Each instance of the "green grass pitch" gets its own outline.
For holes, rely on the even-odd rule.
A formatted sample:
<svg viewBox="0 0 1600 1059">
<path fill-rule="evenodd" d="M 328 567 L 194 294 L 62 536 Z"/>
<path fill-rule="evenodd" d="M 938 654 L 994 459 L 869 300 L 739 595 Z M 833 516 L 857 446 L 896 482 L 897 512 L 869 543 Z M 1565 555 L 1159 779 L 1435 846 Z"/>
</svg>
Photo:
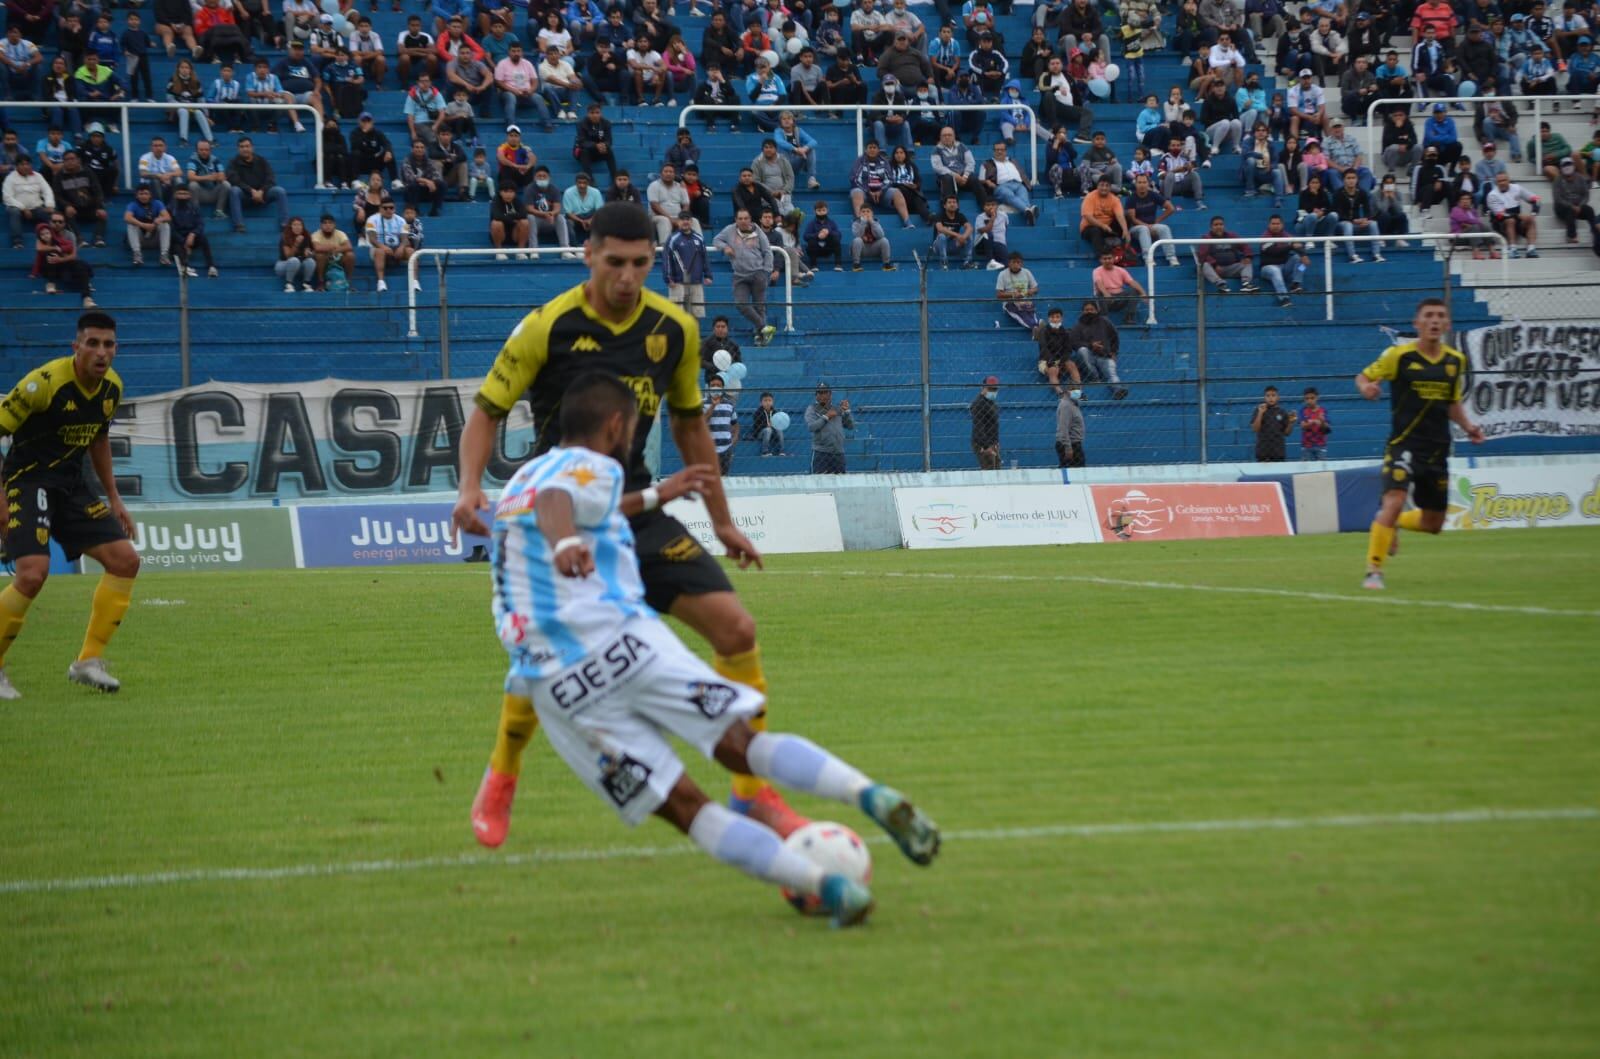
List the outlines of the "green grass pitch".
<svg viewBox="0 0 1600 1059">
<path fill-rule="evenodd" d="M 63 679 L 83 631 L 92 578 L 59 578 L 48 584 L 7 664 L 25 699 L 0 706 L 0 1055 L 44 1057 L 274 1056 L 1071 1056 L 1076 1057 L 1595 1056 L 1600 1039 L 1600 529 L 1407 536 L 1382 598 L 1359 592 L 1364 541 L 1352 536 L 1178 544 L 783 557 L 735 581 L 761 625 L 776 727 L 803 732 L 920 800 L 951 835 L 928 871 L 875 844 L 877 913 L 865 929 L 842 933 L 794 915 L 774 892 L 696 854 L 658 821 L 629 833 L 535 739 L 506 848 L 494 855 L 474 845 L 466 814 L 493 738 L 503 658 L 489 623 L 485 567 L 145 576 L 110 656 L 126 690 L 99 698 Z M 799 809 L 870 831 L 854 811 L 797 797 Z M 1352 817 L 1344 826 L 1269 828 L 1247 822 Z M 220 869 L 301 868 L 310 874 L 226 879 Z M 1536 811 L 1510 820 L 1440 816 L 1484 809 Z M 698 759 L 692 771 L 721 797 L 725 779 Z M 1187 591 L 1182 584 L 1279 590 L 1283 593 Z M 77 890 L 39 891 L 37 880 L 79 880 Z"/>
</svg>

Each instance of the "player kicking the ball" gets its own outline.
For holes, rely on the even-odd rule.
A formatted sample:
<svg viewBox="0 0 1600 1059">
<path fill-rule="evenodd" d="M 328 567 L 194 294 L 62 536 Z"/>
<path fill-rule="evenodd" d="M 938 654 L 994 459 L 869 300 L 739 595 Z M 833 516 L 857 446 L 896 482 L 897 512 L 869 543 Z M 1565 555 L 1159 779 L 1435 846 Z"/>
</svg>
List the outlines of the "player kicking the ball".
<svg viewBox="0 0 1600 1059">
<path fill-rule="evenodd" d="M 784 844 L 775 830 L 710 800 L 690 778 L 666 738 L 672 734 L 730 769 L 862 808 L 916 864 L 929 865 L 940 848 L 936 825 L 896 791 L 879 784 L 800 736 L 756 731 L 748 722 L 763 712 L 764 695 L 748 685 L 726 681 L 684 646 L 647 603 L 629 517 L 715 481 L 715 467 L 693 464 L 652 488 L 623 493 L 637 416 L 636 392 L 613 376 L 597 372 L 582 375 L 561 395 L 559 444 L 522 467 L 507 485 L 492 515 L 494 613 L 498 634 L 511 659 L 506 691 L 530 699 L 553 748 L 575 773 L 631 827 L 653 813 L 678 828 L 714 858 L 788 890 L 817 897 L 838 927 L 856 925 L 872 911 L 872 898 L 865 886 L 823 870 Z"/>
<path fill-rule="evenodd" d="M 1380 509 L 1370 527 L 1367 573 L 1362 587 L 1375 590 L 1384 589 L 1383 563 L 1397 548 L 1396 528 L 1437 534 L 1444 528 L 1449 484 L 1447 463 L 1451 448 L 1450 423 L 1455 422 L 1475 445 L 1485 441 L 1483 432 L 1468 416 L 1462 403 L 1469 363 L 1463 352 L 1442 343 L 1452 324 L 1449 308 L 1442 299 L 1430 298 L 1419 303 L 1414 320 L 1417 336 L 1413 341 L 1388 347 L 1373 364 L 1354 377 L 1359 392 L 1370 401 L 1380 398 L 1380 381 L 1389 380 L 1393 422 L 1383 461 L 1383 494 Z M 1408 490 L 1418 508 L 1403 512 Z"/>
<path fill-rule="evenodd" d="M 497 423 L 525 393 L 536 423 L 535 456 L 557 443 L 562 394 L 578 375 L 602 369 L 618 376 L 635 392 L 638 423 L 631 449 L 623 454 L 628 490 L 642 490 L 652 479 L 644 459 L 646 434 L 665 403 L 669 431 L 685 465 L 716 465 L 716 449 L 702 412 L 697 319 L 644 286 L 655 261 L 654 231 L 649 217 L 639 205 L 611 202 L 595 214 L 584 249 L 589 278 L 529 313 L 509 336 L 481 388 L 460 441 L 460 489 L 452 520 L 463 531 L 486 534 L 479 512 L 487 507 L 481 483 L 493 452 Z M 676 519 L 652 505 L 634 511 L 630 519 L 647 602 L 658 612 L 672 615 L 703 636 L 714 652 L 713 667 L 726 679 L 767 690 L 754 619 L 742 605 L 724 569 Z M 539 721 L 527 699 L 507 691 L 502 699 L 501 727 L 470 816 L 476 839 L 485 846 L 498 847 L 505 839 L 524 749 Z M 807 823 L 769 786 L 753 775 L 735 775 L 729 804 L 786 835 Z M 734 524 L 715 466 L 701 494 L 718 540 L 741 569 L 762 564 L 760 553 Z M 758 731 L 767 725 L 764 714 L 750 719 Z"/>
</svg>

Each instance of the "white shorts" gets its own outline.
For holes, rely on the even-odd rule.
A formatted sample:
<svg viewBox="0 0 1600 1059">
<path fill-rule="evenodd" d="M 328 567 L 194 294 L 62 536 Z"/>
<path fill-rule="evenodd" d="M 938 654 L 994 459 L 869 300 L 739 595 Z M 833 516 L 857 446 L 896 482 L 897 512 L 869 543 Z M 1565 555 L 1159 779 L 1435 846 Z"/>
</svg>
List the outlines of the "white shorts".
<svg viewBox="0 0 1600 1059">
<path fill-rule="evenodd" d="M 689 650 L 660 619 L 636 617 L 586 659 L 551 677 L 530 681 L 512 677 L 507 689 L 530 698 L 551 745 L 571 769 L 630 826 L 635 826 L 661 806 L 685 769 L 666 737 L 671 733 L 709 757 L 732 723 L 758 715 L 765 698 L 753 688 L 727 680 Z"/>
</svg>

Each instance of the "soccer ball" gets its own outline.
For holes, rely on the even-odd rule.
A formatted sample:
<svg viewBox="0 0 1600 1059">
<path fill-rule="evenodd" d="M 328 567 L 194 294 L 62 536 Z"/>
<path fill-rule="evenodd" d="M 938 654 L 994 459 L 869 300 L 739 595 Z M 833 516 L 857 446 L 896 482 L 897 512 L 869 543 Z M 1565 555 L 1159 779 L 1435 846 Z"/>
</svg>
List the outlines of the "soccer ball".
<svg viewBox="0 0 1600 1059">
<path fill-rule="evenodd" d="M 800 854 L 828 873 L 838 873 L 863 886 L 870 881 L 872 870 L 871 856 L 863 840 L 849 827 L 835 822 L 815 821 L 796 830 L 784 840 L 785 847 Z M 818 898 L 784 889 L 783 896 L 802 915 L 825 915 Z"/>
</svg>

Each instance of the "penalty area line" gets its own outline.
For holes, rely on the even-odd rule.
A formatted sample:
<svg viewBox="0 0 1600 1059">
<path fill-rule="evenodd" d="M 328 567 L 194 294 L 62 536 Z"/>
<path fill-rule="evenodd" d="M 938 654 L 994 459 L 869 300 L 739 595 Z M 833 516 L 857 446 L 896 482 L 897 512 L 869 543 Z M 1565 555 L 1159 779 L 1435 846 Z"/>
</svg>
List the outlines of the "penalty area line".
<svg viewBox="0 0 1600 1059">
<path fill-rule="evenodd" d="M 699 852 L 697 847 L 685 842 L 672 845 L 538 851 L 507 854 L 472 853 L 449 857 L 397 858 L 271 867 L 195 868 L 161 872 L 0 881 L 0 894 L 31 894 L 150 888 L 198 883 L 265 882 L 312 878 L 407 873 L 438 869 L 522 866 L 673 857 Z M 1008 828 L 960 829 L 944 833 L 945 841 L 970 842 L 1009 841 L 1130 835 L 1191 834 L 1451 826 L 1600 820 L 1600 810 L 1591 806 L 1535 809 L 1476 809 L 1434 813 L 1413 812 L 1297 818 L 1251 818 L 1050 825 Z M 867 840 L 875 845 L 887 843 L 885 835 Z"/>
<path fill-rule="evenodd" d="M 760 576 L 841 577 L 875 577 L 917 580 L 973 580 L 989 582 L 1077 583 L 1116 587 L 1273 597 L 1488 613 L 1498 613 L 1553 617 L 1600 618 L 1600 610 L 1566 609 L 1527 605 L 1478 603 L 1467 601 L 1415 599 L 1372 592 L 1350 594 L 1253 586 L 1226 586 L 1167 581 L 1116 578 L 1094 575 L 1064 575 L 965 574 L 923 571 L 814 570 L 810 571 L 771 570 Z"/>
</svg>

